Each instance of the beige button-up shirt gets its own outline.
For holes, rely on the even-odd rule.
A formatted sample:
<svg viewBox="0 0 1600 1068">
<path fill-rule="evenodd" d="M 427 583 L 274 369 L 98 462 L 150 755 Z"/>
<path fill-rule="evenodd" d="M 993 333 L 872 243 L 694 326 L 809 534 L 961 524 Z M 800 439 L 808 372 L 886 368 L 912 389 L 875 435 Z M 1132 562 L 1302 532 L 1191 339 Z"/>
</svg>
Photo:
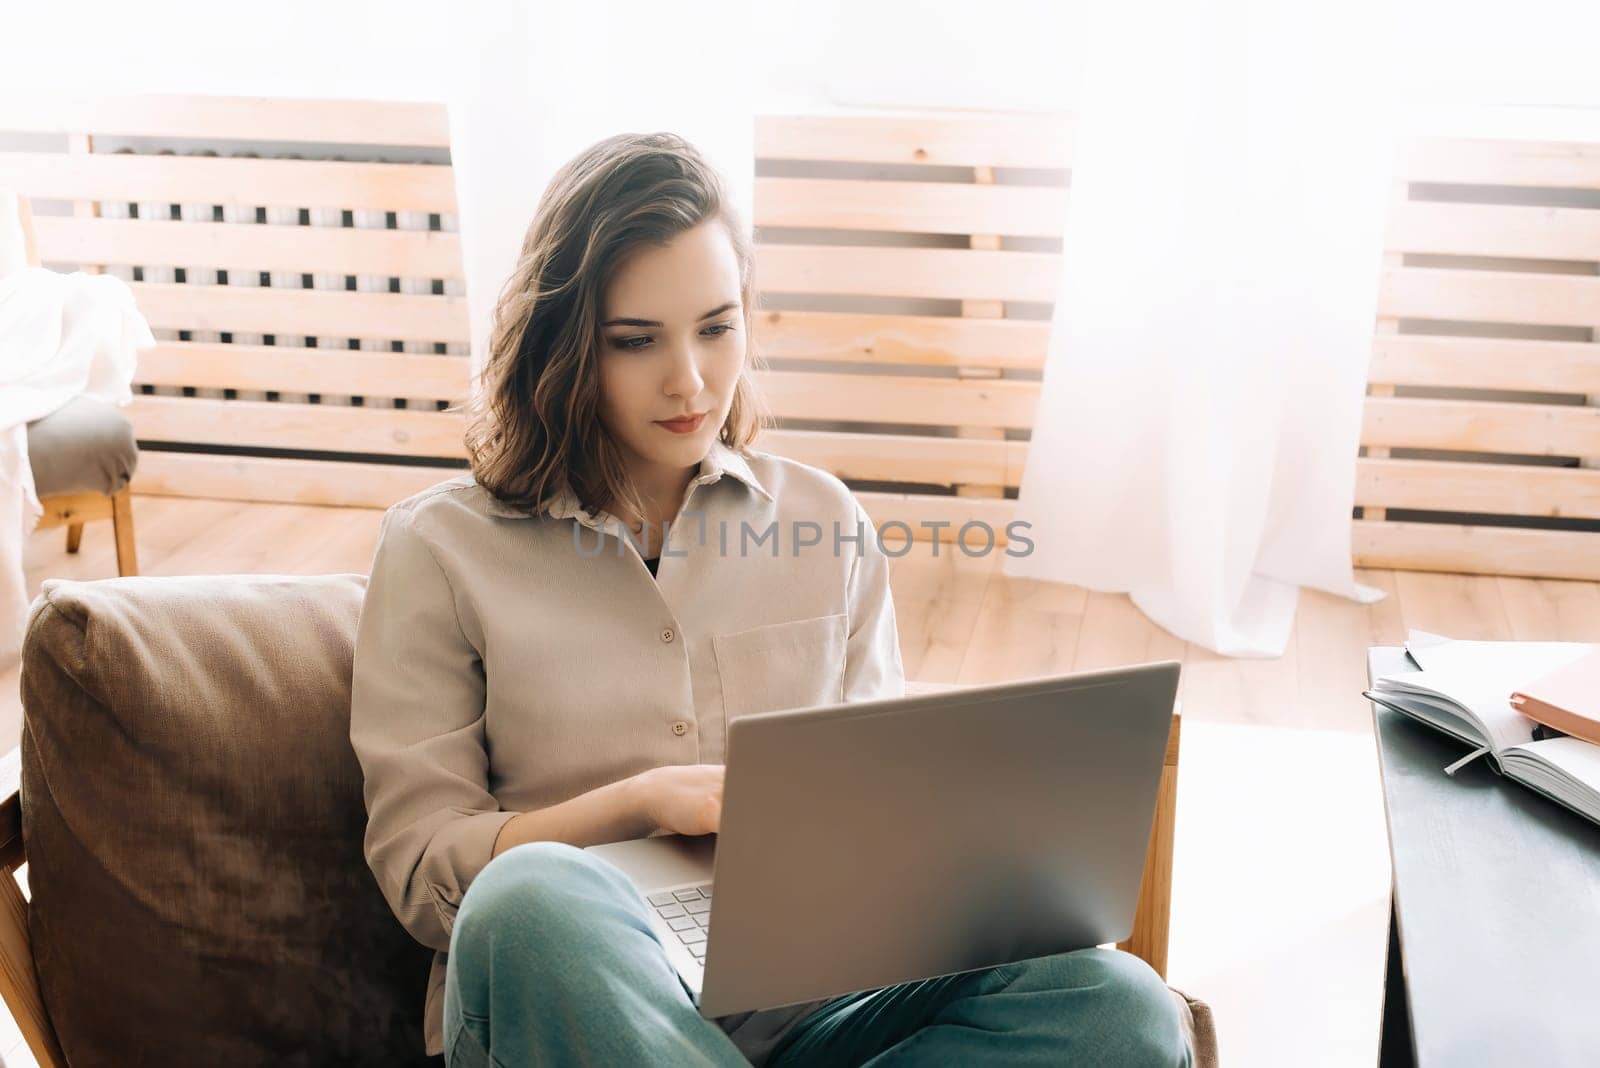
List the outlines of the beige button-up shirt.
<svg viewBox="0 0 1600 1068">
<path fill-rule="evenodd" d="M 537 511 L 518 510 L 496 500 L 467 472 L 397 503 L 384 514 L 354 649 L 351 740 L 365 776 L 366 858 L 398 919 L 415 938 L 436 950 L 423 1010 L 427 1053 L 442 1053 L 444 968 L 454 916 L 473 877 L 488 863 L 498 830 L 514 813 L 545 807 L 656 766 L 724 762 L 728 720 L 754 712 L 902 695 L 905 684 L 886 559 L 864 510 L 841 480 L 808 465 L 755 450 L 738 452 L 716 441 L 690 482 L 653 578 L 618 518 L 582 509 L 570 492 Z M 813 1003 L 718 1020 L 754 1064 Z"/>
</svg>

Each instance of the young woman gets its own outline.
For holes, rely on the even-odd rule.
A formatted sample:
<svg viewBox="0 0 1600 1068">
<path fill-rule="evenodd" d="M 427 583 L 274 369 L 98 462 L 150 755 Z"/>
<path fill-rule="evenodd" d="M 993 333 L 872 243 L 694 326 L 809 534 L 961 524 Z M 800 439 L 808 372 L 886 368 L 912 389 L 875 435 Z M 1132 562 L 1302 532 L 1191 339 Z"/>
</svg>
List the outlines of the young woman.
<svg viewBox="0 0 1600 1068">
<path fill-rule="evenodd" d="M 830 473 L 749 448 L 761 421 L 751 380 L 752 252 L 713 169 L 681 138 L 662 134 L 610 137 L 565 165 L 543 196 L 498 305 L 488 357 L 467 430 L 472 470 L 396 504 L 385 514 L 358 630 L 353 667 L 352 742 L 365 776 L 367 860 L 401 924 L 436 953 L 425 1003 L 425 1046 L 454 1065 L 983 1063 L 1188 1065 L 1190 1057 L 1169 992 L 1146 964 L 1128 954 L 1091 950 L 713 1021 L 701 1017 L 663 952 L 625 875 L 578 847 L 660 833 L 707 834 L 719 829 L 727 721 L 752 712 L 903 694 L 903 674 L 886 561 L 872 525 L 847 487 Z M 814 523 L 822 542 L 800 549 L 797 531 Z"/>
</svg>

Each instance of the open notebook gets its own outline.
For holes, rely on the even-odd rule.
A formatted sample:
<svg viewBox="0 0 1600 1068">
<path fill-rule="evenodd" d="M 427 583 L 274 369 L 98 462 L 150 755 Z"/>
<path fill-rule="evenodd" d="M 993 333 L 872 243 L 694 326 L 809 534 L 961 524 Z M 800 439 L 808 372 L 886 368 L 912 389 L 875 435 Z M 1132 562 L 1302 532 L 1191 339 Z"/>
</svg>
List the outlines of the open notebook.
<svg viewBox="0 0 1600 1068">
<path fill-rule="evenodd" d="M 1590 643 L 1459 641 L 1412 629 L 1404 646 L 1409 657 L 1421 670 L 1379 676 L 1363 696 L 1470 744 L 1475 751 L 1445 770 L 1450 773 L 1473 758 L 1485 756 L 1496 771 L 1548 797 L 1596 823 L 1600 823 L 1600 746 L 1574 737 L 1535 737 L 1536 723 L 1515 711 L 1509 697 L 1526 684 L 1599 649 Z"/>
</svg>

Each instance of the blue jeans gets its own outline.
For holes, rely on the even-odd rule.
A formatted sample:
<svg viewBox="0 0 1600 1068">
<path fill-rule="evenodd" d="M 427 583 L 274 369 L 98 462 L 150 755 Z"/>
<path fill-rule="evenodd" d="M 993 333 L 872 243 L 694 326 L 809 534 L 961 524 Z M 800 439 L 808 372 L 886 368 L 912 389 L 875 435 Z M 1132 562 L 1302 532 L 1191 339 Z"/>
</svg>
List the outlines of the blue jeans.
<svg viewBox="0 0 1600 1068">
<path fill-rule="evenodd" d="M 599 1065 L 749 1065 L 743 1054 L 716 1021 L 701 1017 L 647 921 L 645 907 L 627 877 L 611 863 L 564 843 L 544 842 L 516 846 L 492 860 L 473 881 L 456 916 L 449 950 L 444 1015 L 445 1057 L 451 1068 Z M 1147 963 L 1121 951 L 1089 949 L 835 998 L 793 1025 L 769 1057 L 768 1065 L 1086 1065 L 1190 1068 L 1192 1063 L 1172 996 Z"/>
</svg>

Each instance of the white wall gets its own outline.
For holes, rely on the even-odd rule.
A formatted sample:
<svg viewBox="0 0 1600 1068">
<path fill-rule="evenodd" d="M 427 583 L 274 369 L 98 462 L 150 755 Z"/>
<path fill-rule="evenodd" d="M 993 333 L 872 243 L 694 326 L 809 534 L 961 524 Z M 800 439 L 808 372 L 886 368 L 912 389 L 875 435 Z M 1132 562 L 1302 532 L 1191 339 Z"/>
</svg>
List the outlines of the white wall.
<svg viewBox="0 0 1600 1068">
<path fill-rule="evenodd" d="M 6 40 L 0 47 L 0 93 L 128 91 L 440 99 L 448 92 L 452 33 L 473 0 L 451 5 L 407 0 L 275 0 L 270 4 L 185 0 L 53 2 L 30 0 L 6 5 Z M 1076 28 L 1086 0 L 759 0 L 753 10 L 762 84 L 736 89 L 755 92 L 762 108 L 807 107 L 826 101 L 843 106 L 922 106 L 1046 110 L 1070 108 L 1084 45 Z M 1600 5 L 1588 0 L 1477 0 L 1402 0 L 1395 5 L 1397 30 L 1407 39 L 1407 63 L 1441 101 L 1533 105 L 1562 109 L 1600 106 L 1600 64 L 1595 63 L 1593 42 L 1600 39 Z M 717 62 L 717 49 L 737 44 L 718 36 L 716 24 L 706 25 L 704 53 L 670 58 L 677 62 Z M 640 17 L 696 17 L 692 1 L 668 6 L 639 0 Z M 1161 30 L 1164 0 L 1147 0 L 1152 34 Z M 596 78 L 616 58 L 596 46 Z M 1210 0 L 1228 4 L 1280 4 L 1286 0 Z"/>
<path fill-rule="evenodd" d="M 386 99 L 439 99 L 444 94 L 448 72 L 441 60 L 440 33 L 446 6 L 409 0 L 275 0 L 270 4 L 198 2 L 179 0 L 132 3 L 91 0 L 87 3 L 30 2 L 6 5 L 8 45 L 0 70 L 0 90 L 11 92 L 157 92 L 292 96 L 350 96 Z"/>
</svg>

